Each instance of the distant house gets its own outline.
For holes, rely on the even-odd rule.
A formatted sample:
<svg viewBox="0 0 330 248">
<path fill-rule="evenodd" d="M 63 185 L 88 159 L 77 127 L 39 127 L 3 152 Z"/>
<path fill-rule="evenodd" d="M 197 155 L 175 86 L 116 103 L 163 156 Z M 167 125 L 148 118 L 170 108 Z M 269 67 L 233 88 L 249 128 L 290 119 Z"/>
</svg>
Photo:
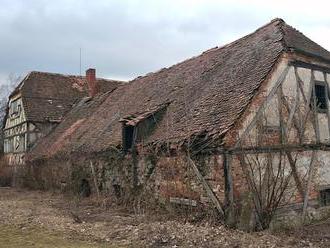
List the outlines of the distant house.
<svg viewBox="0 0 330 248">
<path fill-rule="evenodd" d="M 139 77 L 107 94 L 97 96 L 92 101 L 83 103 L 69 111 L 63 121 L 29 153 L 28 164 L 34 167 L 34 182 L 42 182 L 43 187 L 59 187 L 64 184 L 77 186 L 89 183 L 93 192 L 105 192 L 114 197 L 126 195 L 145 197 L 146 206 L 152 198 L 171 204 L 189 205 L 190 207 L 215 208 L 226 221 L 236 226 L 253 223 L 259 228 L 266 228 L 279 209 L 289 208 L 304 218 L 322 215 L 310 214 L 310 209 L 325 209 L 330 203 L 330 161 L 329 150 L 330 118 L 329 105 L 330 53 L 326 50 L 280 19 L 276 19 L 247 36 L 222 47 L 210 49 L 200 55 L 159 71 Z"/>
<path fill-rule="evenodd" d="M 9 97 L 8 108 L 5 120 L 4 131 L 5 135 L 4 142 L 4 152 L 10 164 L 24 164 L 24 154 L 35 145 L 37 140 L 49 133 L 52 129 L 62 121 L 66 113 L 81 99 L 88 96 L 89 92 L 94 95 L 98 92 L 105 92 L 114 90 L 121 82 L 103 79 L 95 79 L 95 70 L 89 69 L 87 77 L 75 76 L 52 73 L 34 71 L 28 74 L 16 88 Z"/>
</svg>

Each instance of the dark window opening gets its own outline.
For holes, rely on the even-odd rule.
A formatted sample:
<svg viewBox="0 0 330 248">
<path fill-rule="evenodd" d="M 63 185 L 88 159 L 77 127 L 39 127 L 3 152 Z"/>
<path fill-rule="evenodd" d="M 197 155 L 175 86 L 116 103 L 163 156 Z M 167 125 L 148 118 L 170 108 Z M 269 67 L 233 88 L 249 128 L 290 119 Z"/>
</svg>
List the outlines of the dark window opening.
<svg viewBox="0 0 330 248">
<path fill-rule="evenodd" d="M 323 189 L 325 190 L 321 190 L 320 193 L 320 198 L 321 204 L 322 206 L 326 206 L 330 205 L 330 189 Z"/>
<path fill-rule="evenodd" d="M 121 197 L 121 186 L 117 184 L 114 184 L 113 187 L 114 192 L 116 197 L 119 198 Z"/>
<path fill-rule="evenodd" d="M 126 151 L 132 148 L 134 139 L 134 133 L 135 127 L 133 126 L 124 125 L 123 128 L 123 147 L 124 151 Z"/>
<path fill-rule="evenodd" d="M 79 189 L 79 193 L 81 197 L 89 197 L 91 194 L 91 190 L 88 180 L 84 179 L 82 179 L 80 183 Z"/>
<path fill-rule="evenodd" d="M 325 112 L 327 109 L 327 96 L 326 91 L 327 89 L 325 84 L 315 84 L 315 94 L 316 108 L 318 111 L 319 112 Z"/>
</svg>

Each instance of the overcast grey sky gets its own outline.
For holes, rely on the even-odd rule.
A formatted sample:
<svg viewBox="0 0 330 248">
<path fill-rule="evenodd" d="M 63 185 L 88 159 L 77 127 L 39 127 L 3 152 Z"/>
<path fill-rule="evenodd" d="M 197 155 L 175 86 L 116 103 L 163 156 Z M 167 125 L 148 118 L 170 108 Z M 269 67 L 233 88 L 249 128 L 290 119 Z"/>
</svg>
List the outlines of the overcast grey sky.
<svg viewBox="0 0 330 248">
<path fill-rule="evenodd" d="M 131 79 L 135 77 L 173 64 L 200 53 L 212 47 L 223 45 L 253 31 L 276 17 L 280 17 L 326 48 L 330 51 L 330 18 L 328 1 L 289 1 L 279 0 L 275 1 L 243 0 L 231 1 L 209 0 L 60 0 L 53 1 L 37 0 L 0 0 L 0 81 L 4 82 L 10 73 L 22 75 L 32 70 L 48 71 L 69 74 L 79 74 L 79 48 L 82 48 L 82 71 L 89 67 L 96 67 L 98 76 L 120 79 Z"/>
</svg>

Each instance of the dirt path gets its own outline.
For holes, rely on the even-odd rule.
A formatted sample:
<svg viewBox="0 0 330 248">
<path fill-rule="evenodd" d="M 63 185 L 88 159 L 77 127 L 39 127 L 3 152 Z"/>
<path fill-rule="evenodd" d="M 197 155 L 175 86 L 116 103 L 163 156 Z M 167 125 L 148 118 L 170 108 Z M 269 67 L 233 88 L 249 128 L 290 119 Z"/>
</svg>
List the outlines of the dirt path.
<svg viewBox="0 0 330 248">
<path fill-rule="evenodd" d="M 172 220 L 159 220 L 155 216 L 135 215 L 113 208 L 106 210 L 95 205 L 90 199 L 78 203 L 61 195 L 44 192 L 28 191 L 0 188 L 0 248 L 4 238 L 10 243 L 10 234 L 15 239 L 22 237 L 26 240 L 30 240 L 32 246 L 27 247 L 330 247 L 329 222 L 299 229 L 286 234 L 282 233 L 275 235 L 268 232 L 263 232 L 250 234 L 234 230 L 229 230 L 222 226 L 212 226 L 205 223 L 198 225 Z M 48 245 L 39 245 L 49 241 Z M 22 247 L 13 245 L 4 247 Z M 52 242 L 59 245 L 52 246 Z M 40 238 L 35 238 L 37 233 Z"/>
</svg>

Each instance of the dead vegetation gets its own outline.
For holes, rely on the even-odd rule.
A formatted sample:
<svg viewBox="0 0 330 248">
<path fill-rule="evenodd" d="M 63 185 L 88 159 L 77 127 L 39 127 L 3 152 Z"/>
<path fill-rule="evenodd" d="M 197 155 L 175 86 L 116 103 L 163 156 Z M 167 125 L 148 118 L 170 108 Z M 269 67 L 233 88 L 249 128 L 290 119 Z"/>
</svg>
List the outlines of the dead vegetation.
<svg viewBox="0 0 330 248">
<path fill-rule="evenodd" d="M 150 214 L 138 215 L 111 205 L 105 210 L 104 206 L 99 206 L 93 198 L 89 198 L 82 200 L 74 200 L 61 195 L 47 192 L 19 190 L 7 188 L 0 188 L 0 226 L 14 226 L 22 229 L 29 228 L 41 228 L 49 232 L 64 233 L 74 239 L 93 241 L 102 244 L 104 243 L 116 247 L 239 247 L 329 247 L 330 239 L 326 233 L 330 225 L 329 222 L 291 231 L 289 235 L 282 232 L 275 235 L 267 231 L 256 233 L 248 233 L 231 229 L 205 221 L 190 222 L 181 218 L 160 214 Z M 313 233 L 313 230 L 325 230 L 317 235 L 304 235 L 308 233 Z"/>
</svg>

